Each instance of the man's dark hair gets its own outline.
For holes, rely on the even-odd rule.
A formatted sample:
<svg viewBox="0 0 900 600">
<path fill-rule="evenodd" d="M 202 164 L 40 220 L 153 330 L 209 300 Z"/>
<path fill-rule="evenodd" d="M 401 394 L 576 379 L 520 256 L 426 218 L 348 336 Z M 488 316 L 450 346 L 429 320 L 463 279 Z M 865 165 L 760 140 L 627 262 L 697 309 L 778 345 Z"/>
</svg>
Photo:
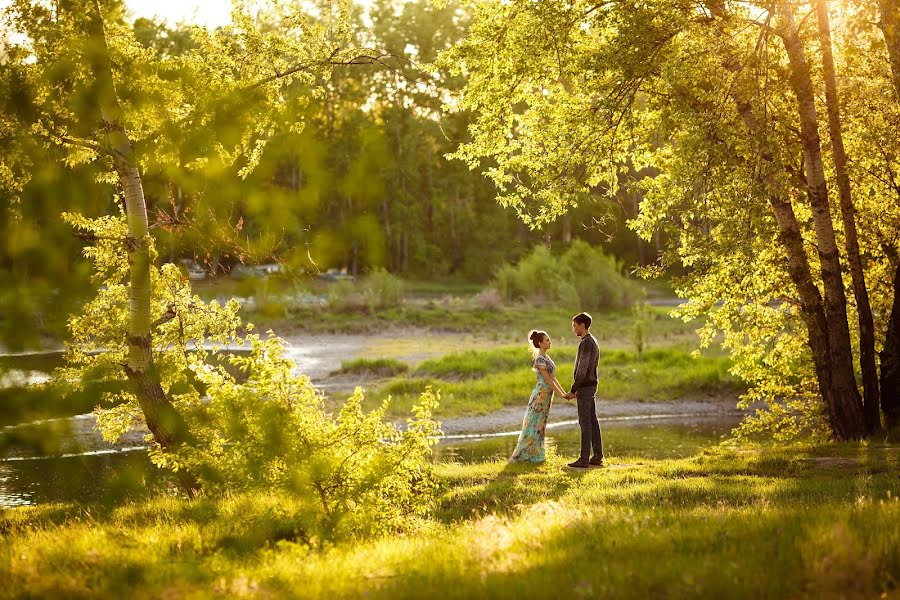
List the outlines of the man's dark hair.
<svg viewBox="0 0 900 600">
<path fill-rule="evenodd" d="M 573 322 L 583 325 L 586 329 L 590 328 L 592 321 L 592 317 L 587 313 L 583 312 L 573 317 Z"/>
</svg>

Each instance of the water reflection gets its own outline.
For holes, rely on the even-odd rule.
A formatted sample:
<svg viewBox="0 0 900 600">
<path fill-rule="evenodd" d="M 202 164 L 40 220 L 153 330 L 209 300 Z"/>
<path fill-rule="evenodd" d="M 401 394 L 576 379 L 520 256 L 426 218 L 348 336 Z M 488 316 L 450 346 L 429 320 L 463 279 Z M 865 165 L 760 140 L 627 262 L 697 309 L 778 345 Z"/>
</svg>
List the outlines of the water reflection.
<svg viewBox="0 0 900 600">
<path fill-rule="evenodd" d="M 87 502 L 118 503 L 128 499 L 137 500 L 171 487 L 171 477 L 165 472 L 153 466 L 144 450 L 110 454 L 62 457 L 0 462 L 0 506 L 12 506 L 53 502 Z"/>
</svg>

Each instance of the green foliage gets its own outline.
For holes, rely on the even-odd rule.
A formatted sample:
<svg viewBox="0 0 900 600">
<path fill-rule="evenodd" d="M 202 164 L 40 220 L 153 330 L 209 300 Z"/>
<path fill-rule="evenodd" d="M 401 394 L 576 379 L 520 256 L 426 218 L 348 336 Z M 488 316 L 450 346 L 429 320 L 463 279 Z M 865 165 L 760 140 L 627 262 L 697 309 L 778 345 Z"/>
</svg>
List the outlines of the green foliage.
<svg viewBox="0 0 900 600">
<path fill-rule="evenodd" d="M 581 240 L 574 240 L 561 257 L 561 262 L 573 275 L 572 283 L 576 289 L 580 303 L 588 310 L 614 310 L 626 308 L 632 305 L 643 293 L 637 282 L 623 275 L 624 264 L 612 255 L 606 254 L 600 246 L 592 246 Z"/>
<path fill-rule="evenodd" d="M 379 377 L 385 377 L 397 375 L 408 371 L 409 367 L 406 363 L 394 359 L 386 358 L 371 359 L 363 358 L 341 362 L 341 369 L 336 373 L 343 374 L 366 375 L 371 375 Z"/>
<path fill-rule="evenodd" d="M 429 509 L 434 490 L 429 456 L 440 426 L 430 418 L 438 396 L 424 389 L 403 429 L 383 420 L 387 404 L 367 412 L 362 411 L 363 394 L 360 388 L 344 403 L 337 415 L 328 414 L 307 377 L 294 374 L 295 365 L 283 356 L 283 342 L 272 335 L 264 341 L 251 334 L 249 355 L 230 354 L 223 362 L 224 347 L 244 344 L 238 302 L 232 299 L 224 305 L 193 295 L 188 280 L 173 263 L 151 269 L 155 366 L 164 388 L 187 423 L 191 438 L 172 453 L 153 445 L 150 456 L 157 465 L 174 470 L 187 469 L 201 484 L 205 494 L 220 494 L 249 489 L 280 489 L 303 499 L 304 513 L 297 516 L 304 536 L 332 539 L 402 528 Z M 96 379 L 121 380 L 128 350 L 128 286 L 120 283 L 127 269 L 127 255 L 118 250 L 125 228 L 124 219 L 109 217 L 93 220 L 69 215 L 68 220 L 96 240 L 85 252 L 96 267 L 95 277 L 100 286 L 96 296 L 70 321 L 71 341 L 67 346 L 67 366 L 56 370 L 56 385 L 81 387 Z M 142 406 L 128 388 L 104 394 L 104 401 L 114 406 L 95 410 L 103 437 L 112 442 L 142 418 Z"/>
<path fill-rule="evenodd" d="M 194 368 L 197 378 L 207 386 L 210 401 L 187 412 L 196 441 L 180 451 L 175 459 L 199 477 L 205 489 L 225 492 L 251 488 L 282 489 L 306 500 L 305 532 L 331 539 L 401 528 L 428 510 L 435 487 L 429 460 L 430 448 L 441 430 L 430 418 L 438 397 L 425 389 L 403 430 L 383 419 L 387 404 L 366 413 L 362 411 L 363 391 L 359 387 L 334 417 L 325 412 L 321 399 L 306 377 L 292 374 L 294 363 L 284 358 L 282 341 L 274 337 L 267 340 L 252 339 L 251 355 L 230 360 L 247 374 L 246 382 L 238 383 L 222 369 Z"/>
<path fill-rule="evenodd" d="M 397 306 L 404 301 L 404 285 L 401 279 L 380 268 L 375 268 L 364 280 L 362 293 L 364 301 L 370 313 L 380 309 Z"/>
<path fill-rule="evenodd" d="M 789 274 L 784 245 L 769 202 L 773 197 L 791 202 L 816 286 L 822 288 L 814 231 L 801 155 L 797 101 L 782 36 L 786 9 L 796 10 L 798 23 L 807 21 L 806 5 L 732 2 L 706 3 L 701 9 L 709 18 L 697 18 L 696 8 L 673 0 L 603 5 L 581 0 L 565 3 L 512 1 L 477 3 L 474 20 L 465 39 L 441 55 L 439 63 L 454 73 L 467 74 L 467 83 L 448 105 L 453 110 L 474 115 L 465 140 L 452 155 L 493 179 L 500 204 L 513 207 L 532 227 L 551 221 L 594 196 L 610 196 L 635 209 L 628 224 L 646 241 L 664 244 L 660 262 L 647 272 L 681 272 L 675 290 L 686 302 L 677 314 L 688 320 L 705 319 L 702 344 L 722 343 L 733 355 L 733 373 L 748 383 L 747 403 L 765 403 L 771 410 L 758 421 L 755 430 L 772 429 L 785 436 L 822 431 L 822 411 L 799 294 Z M 842 47 L 838 55 L 839 101 L 850 158 L 851 183 L 867 284 L 875 318 L 876 346 L 881 343 L 895 292 L 890 278 L 896 263 L 898 223 L 897 156 L 881 149 L 898 146 L 898 107 L 884 35 L 873 23 L 881 22 L 876 4 L 856 6 L 832 21 Z M 824 97 L 817 40 L 804 29 L 800 42 L 810 62 L 815 96 Z M 823 149 L 830 189 L 836 188 L 829 147 Z M 842 225 L 836 211 L 830 218 L 843 254 Z M 857 322 L 852 302 L 848 303 L 850 329 L 857 345 Z M 514 289 L 515 279 L 509 269 L 499 278 L 505 289 Z"/>
<path fill-rule="evenodd" d="M 504 300 L 527 300 L 538 304 L 554 302 L 574 309 L 580 301 L 573 279 L 573 272 L 557 258 L 544 246 L 536 246 L 530 254 L 525 257 L 515 266 L 506 265 L 499 270 L 496 277 L 495 284 Z"/>
<path fill-rule="evenodd" d="M 380 309 L 395 308 L 402 304 L 404 297 L 404 282 L 399 278 L 383 269 L 377 268 L 359 282 L 344 280 L 331 284 L 328 290 L 329 305 L 335 310 L 341 312 L 348 312 L 364 310 L 371 314 Z"/>
<path fill-rule="evenodd" d="M 574 310 L 614 310 L 630 306 L 641 291 L 638 284 L 622 275 L 622 264 L 598 247 L 594 248 L 582 240 L 575 240 L 561 256 L 555 256 L 544 246 L 538 246 L 515 266 L 506 265 L 498 271 L 494 284 L 506 301 L 525 299 L 537 303 L 559 303 Z"/>
<path fill-rule="evenodd" d="M 427 0 L 414 0 L 395 7 L 389 0 L 373 1 L 368 21 L 357 6 L 281 7 L 263 3 L 255 20 L 241 19 L 219 32 L 129 17 L 116 2 L 105 3 L 115 79 L 141 166 L 143 188 L 160 256 L 171 262 L 191 257 L 216 275 L 242 263 L 278 261 L 294 269 L 342 267 L 359 274 L 381 266 L 402 277 L 451 279 L 455 282 L 489 282 L 498 267 L 518 258 L 546 235 L 559 239 L 566 228 L 558 222 L 530 232 L 518 223 L 514 214 L 490 201 L 494 191 L 489 180 L 443 157 L 464 134 L 472 116 L 443 111 L 440 104 L 466 80 L 439 69 L 421 68 L 442 50 L 463 38 L 474 8 L 453 1 L 439 7 Z M 77 61 L 78 86 L 90 87 L 81 59 L 66 49 L 78 47 L 79 7 L 94 4 L 72 3 L 50 19 L 40 2 L 18 2 L 8 25 L 47 39 L 31 67 L 28 47 L 12 48 L 0 78 L 0 200 L 12 208 L 0 215 L 0 275 L 9 285 L 0 290 L 0 335 L 8 347 L 63 337 L 66 317 L 88 296 L 88 264 L 71 262 L 79 244 L 56 217 L 63 210 L 92 216 L 115 213 L 114 185 L 109 184 L 108 160 L 83 147 L 33 135 L 32 116 L 50 111 L 40 98 L 54 97 L 58 69 Z M 646 261 L 640 241 L 623 227 L 627 214 L 618 208 L 613 223 L 604 219 L 611 208 L 587 202 L 573 215 L 568 229 L 578 237 L 613 248 L 617 255 Z M 88 89 L 58 130 L 77 142 L 95 141 Z M 356 50 L 351 40 L 366 40 L 367 49 L 391 53 L 378 65 L 343 65 L 332 69 L 328 58 L 340 61 Z M 267 64 L 263 79 L 273 74 L 270 67 L 292 58 L 310 67 L 284 79 L 276 95 L 274 82 L 260 84 L 260 64 Z M 291 300 L 273 293 L 257 299 L 256 311 L 267 320 L 291 315 Z M 602 221 L 623 233 L 611 241 L 605 228 L 579 228 L 576 224 Z M 244 50 L 255 59 L 242 60 Z M 498 306 L 491 295 L 487 307 Z"/>
<path fill-rule="evenodd" d="M 635 351 L 639 359 L 643 357 L 643 354 L 647 344 L 648 330 L 651 326 L 652 314 L 649 310 L 648 304 L 640 303 L 632 306 L 632 311 L 634 318 L 634 322 L 632 326 L 632 339 Z"/>
</svg>

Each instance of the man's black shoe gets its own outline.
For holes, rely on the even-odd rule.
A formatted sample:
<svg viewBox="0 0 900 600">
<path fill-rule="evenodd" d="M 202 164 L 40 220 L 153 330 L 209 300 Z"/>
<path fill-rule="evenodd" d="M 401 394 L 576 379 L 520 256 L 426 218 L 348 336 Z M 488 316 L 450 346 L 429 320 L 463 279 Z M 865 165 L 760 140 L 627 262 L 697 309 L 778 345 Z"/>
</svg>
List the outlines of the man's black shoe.
<svg viewBox="0 0 900 600">
<path fill-rule="evenodd" d="M 593 457 L 589 460 L 589 465 L 592 467 L 602 467 L 604 466 L 602 457 L 595 457 L 597 456 Z"/>
<path fill-rule="evenodd" d="M 583 461 L 579 459 L 574 462 L 568 464 L 567 466 L 571 468 L 580 469 L 588 469 L 590 464 L 588 461 Z"/>
</svg>

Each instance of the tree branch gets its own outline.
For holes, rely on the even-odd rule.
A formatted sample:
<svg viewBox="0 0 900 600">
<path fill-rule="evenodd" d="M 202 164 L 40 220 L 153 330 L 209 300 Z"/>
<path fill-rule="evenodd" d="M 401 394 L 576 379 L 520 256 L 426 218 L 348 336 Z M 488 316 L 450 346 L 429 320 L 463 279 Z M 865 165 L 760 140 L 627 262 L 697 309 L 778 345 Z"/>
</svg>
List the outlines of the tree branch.
<svg viewBox="0 0 900 600">
<path fill-rule="evenodd" d="M 122 158 L 120 154 L 114 150 L 105 147 L 95 142 L 66 136 L 41 135 L 40 137 L 48 141 L 58 143 L 86 148 L 115 159 Z"/>
<path fill-rule="evenodd" d="M 177 315 L 174 303 L 169 303 L 166 311 L 157 319 L 151 324 L 151 330 L 155 329 L 164 324 L 174 319 Z"/>
<path fill-rule="evenodd" d="M 261 79 L 244 88 L 244 91 L 249 91 L 276 80 L 301 72 L 309 70 L 316 66 L 323 66 L 328 65 L 332 66 L 351 65 L 379 64 L 393 70 L 390 66 L 384 63 L 383 59 L 391 57 L 396 58 L 396 56 L 389 53 L 370 54 L 362 53 L 348 60 L 334 60 L 341 48 L 335 48 L 327 58 L 309 63 L 300 64 L 283 71 L 275 70 L 275 75 Z"/>
</svg>

